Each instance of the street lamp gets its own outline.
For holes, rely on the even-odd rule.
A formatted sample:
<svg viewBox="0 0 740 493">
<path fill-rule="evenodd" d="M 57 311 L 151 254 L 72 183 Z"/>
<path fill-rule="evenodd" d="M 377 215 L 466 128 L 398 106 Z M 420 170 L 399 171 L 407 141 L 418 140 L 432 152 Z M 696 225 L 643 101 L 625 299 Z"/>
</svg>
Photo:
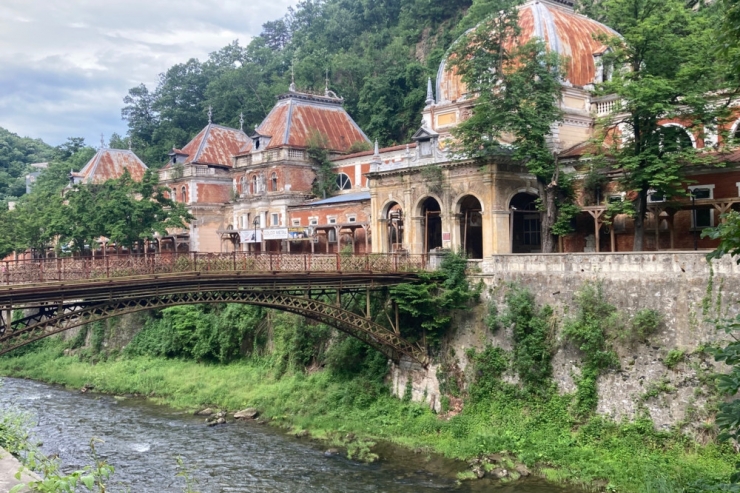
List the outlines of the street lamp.
<svg viewBox="0 0 740 493">
<path fill-rule="evenodd" d="M 692 221 L 694 241 L 694 251 L 698 250 L 698 235 L 697 237 L 698 229 L 696 211 L 695 203 L 696 197 L 692 189 L 690 187 L 687 191 L 691 198 L 692 204 Z"/>
<path fill-rule="evenodd" d="M 257 215 L 256 215 L 253 221 L 254 229 L 254 237 L 253 235 L 254 243 L 254 250 L 256 253 L 257 234 L 256 235 L 257 227 L 260 222 L 259 216 Z"/>
</svg>

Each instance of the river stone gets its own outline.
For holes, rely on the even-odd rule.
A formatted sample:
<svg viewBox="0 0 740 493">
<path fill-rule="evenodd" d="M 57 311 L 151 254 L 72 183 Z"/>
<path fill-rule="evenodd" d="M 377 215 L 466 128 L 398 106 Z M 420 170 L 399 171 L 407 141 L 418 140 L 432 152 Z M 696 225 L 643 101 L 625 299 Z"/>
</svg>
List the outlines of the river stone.
<svg viewBox="0 0 740 493">
<path fill-rule="evenodd" d="M 211 427 L 223 424 L 227 423 L 226 422 L 225 418 L 221 417 L 218 418 L 210 421 L 207 421 L 207 425 Z"/>
<path fill-rule="evenodd" d="M 324 452 L 324 456 L 326 457 L 330 457 L 334 456 L 339 455 L 339 450 L 335 448 L 329 448 Z"/>
<path fill-rule="evenodd" d="M 248 408 L 237 412 L 233 415 L 235 419 L 254 419 L 258 417 L 260 413 L 256 409 L 252 408 Z"/>
<path fill-rule="evenodd" d="M 531 473 L 527 467 L 523 464 L 517 464 L 515 468 L 517 473 L 519 473 L 522 477 L 526 477 L 530 475 Z"/>
<path fill-rule="evenodd" d="M 502 468 L 496 468 L 492 470 L 491 469 L 490 474 L 491 476 L 498 479 L 502 479 L 508 476 L 508 472 L 506 469 Z"/>
<path fill-rule="evenodd" d="M 214 410 L 211 408 L 208 408 L 204 409 L 195 413 L 196 415 L 203 416 L 209 416 L 213 414 L 214 414 Z"/>
<path fill-rule="evenodd" d="M 479 466 L 476 466 L 472 468 L 472 472 L 475 474 L 478 479 L 482 479 L 485 475 L 485 469 Z"/>
</svg>

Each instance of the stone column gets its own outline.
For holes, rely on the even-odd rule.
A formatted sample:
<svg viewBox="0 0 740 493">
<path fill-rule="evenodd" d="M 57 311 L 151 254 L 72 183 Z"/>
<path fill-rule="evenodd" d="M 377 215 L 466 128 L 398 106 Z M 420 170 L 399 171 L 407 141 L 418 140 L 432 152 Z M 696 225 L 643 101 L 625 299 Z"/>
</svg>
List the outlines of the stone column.
<svg viewBox="0 0 740 493">
<path fill-rule="evenodd" d="M 490 221 L 491 227 L 490 229 L 491 233 L 484 238 L 483 254 L 484 258 L 494 254 L 504 254 L 511 253 L 510 222 L 511 212 L 507 210 L 492 210 Z M 483 221 L 484 232 L 486 227 L 485 215 Z M 492 239 L 489 242 L 487 238 Z"/>
</svg>

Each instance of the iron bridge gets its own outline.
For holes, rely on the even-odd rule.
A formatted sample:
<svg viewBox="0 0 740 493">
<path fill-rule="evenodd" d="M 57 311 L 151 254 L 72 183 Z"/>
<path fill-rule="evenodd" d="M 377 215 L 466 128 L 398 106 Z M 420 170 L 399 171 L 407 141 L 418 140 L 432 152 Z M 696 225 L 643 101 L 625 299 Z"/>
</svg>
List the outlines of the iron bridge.
<svg viewBox="0 0 740 493">
<path fill-rule="evenodd" d="M 370 292 L 385 287 L 418 279 L 417 273 L 427 267 L 425 256 L 386 254 L 305 254 L 235 253 L 207 254 L 190 252 L 185 254 L 115 255 L 90 258 L 65 258 L 7 261 L 0 262 L 0 355 L 30 343 L 81 325 L 133 312 L 197 303 L 244 303 L 290 312 L 331 326 L 361 340 L 397 362 L 404 355 L 426 366 L 428 359 L 426 347 L 401 338 L 398 326 L 389 319 L 390 329 L 373 321 L 370 312 Z M 349 309 L 349 305 L 362 305 L 363 296 L 365 309 L 358 313 Z"/>
</svg>

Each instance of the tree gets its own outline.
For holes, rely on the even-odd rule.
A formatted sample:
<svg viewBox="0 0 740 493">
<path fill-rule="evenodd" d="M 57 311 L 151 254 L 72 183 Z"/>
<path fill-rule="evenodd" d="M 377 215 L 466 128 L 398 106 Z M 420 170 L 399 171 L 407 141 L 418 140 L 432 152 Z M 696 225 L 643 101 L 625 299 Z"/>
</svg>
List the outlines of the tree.
<svg viewBox="0 0 740 493">
<path fill-rule="evenodd" d="M 328 136 L 316 130 L 312 130 L 309 134 L 307 141 L 308 146 L 307 153 L 313 164 L 316 177 L 313 183 L 312 190 L 313 194 L 320 197 L 325 198 L 337 189 L 336 176 L 333 171 L 332 163 L 329 159 L 329 152 L 328 148 L 329 144 Z"/>
<path fill-rule="evenodd" d="M 536 177 L 544 214 L 542 225 L 542 252 L 553 252 L 555 245 L 553 227 L 559 220 L 558 207 L 561 198 L 569 196 L 568 190 L 560 183 L 560 170 L 555 149 L 551 146 L 553 128 L 562 118 L 560 105 L 563 64 L 558 54 L 548 52 L 543 41 L 537 38 L 521 43 L 517 4 L 516 0 L 502 0 L 499 4 L 501 12 L 478 25 L 471 33 L 461 38 L 453 49 L 451 62 L 458 70 L 469 92 L 477 96 L 472 117 L 457 126 L 453 133 L 458 140 L 457 153 L 461 158 L 478 160 L 482 163 L 488 162 L 493 156 L 511 153 L 514 160 L 521 162 Z"/>
<path fill-rule="evenodd" d="M 719 405 L 719 410 L 716 417 L 716 423 L 720 431 L 719 439 L 723 441 L 732 440 L 736 443 L 740 442 L 740 399 L 736 398 L 740 388 L 740 340 L 736 335 L 740 329 L 740 314 L 732 320 L 718 320 L 718 329 L 730 334 L 732 341 L 722 348 L 716 349 L 714 355 L 716 361 L 723 362 L 731 367 L 729 373 L 717 376 L 717 389 L 729 398 Z M 723 218 L 724 222 L 715 228 L 707 229 L 702 232 L 702 236 L 720 240 L 717 249 L 707 255 L 707 260 L 718 259 L 726 255 L 732 256 L 736 263 L 740 263 L 740 212 L 732 211 Z M 735 471 L 729 480 L 733 483 L 740 483 L 740 462 L 737 462 Z M 737 491 L 728 489 L 724 491 Z"/>
<path fill-rule="evenodd" d="M 597 136 L 598 144 L 610 147 L 610 166 L 621 173 L 623 189 L 634 192 L 635 228 L 634 251 L 642 251 L 648 195 L 652 188 L 661 196 L 685 196 L 685 171 L 688 166 L 703 161 L 691 145 L 689 134 L 679 127 L 662 126 L 666 120 L 682 122 L 687 131 L 701 137 L 706 130 L 718 128 L 728 107 L 712 95 L 717 88 L 725 86 L 726 70 L 713 54 L 713 25 L 716 20 L 716 8 L 697 11 L 686 6 L 684 0 L 606 0 L 602 2 L 592 2 L 591 8 L 610 26 L 617 30 L 621 36 L 602 39 L 611 49 L 603 57 L 604 70 L 612 74 L 611 79 L 598 85 L 597 94 L 603 96 L 614 95 L 617 103 L 612 114 L 600 121 Z"/>
</svg>

